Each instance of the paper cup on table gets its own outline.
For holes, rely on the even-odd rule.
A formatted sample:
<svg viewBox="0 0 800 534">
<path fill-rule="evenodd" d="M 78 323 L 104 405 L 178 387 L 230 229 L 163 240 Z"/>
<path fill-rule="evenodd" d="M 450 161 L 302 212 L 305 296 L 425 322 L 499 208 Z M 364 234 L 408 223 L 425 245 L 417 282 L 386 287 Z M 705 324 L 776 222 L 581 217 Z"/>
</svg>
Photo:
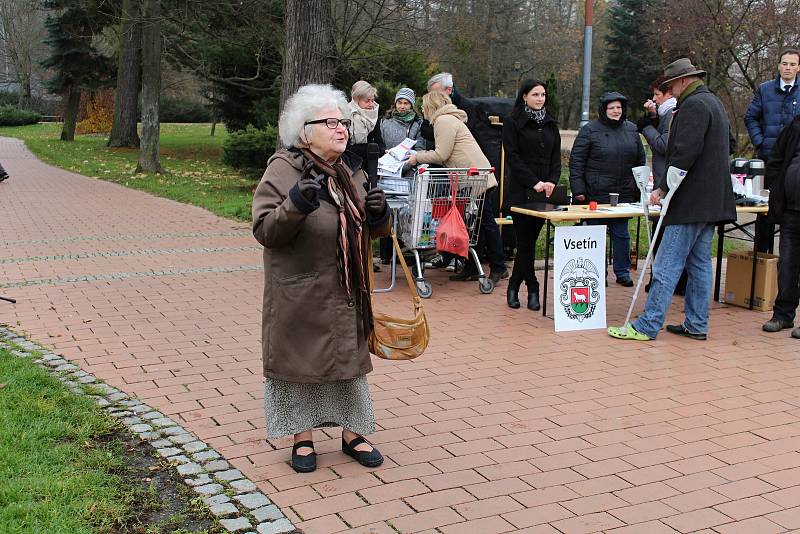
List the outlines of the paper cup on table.
<svg viewBox="0 0 800 534">
<path fill-rule="evenodd" d="M 617 206 L 619 201 L 619 194 L 617 193 L 610 193 L 610 205 L 613 206 Z"/>
</svg>

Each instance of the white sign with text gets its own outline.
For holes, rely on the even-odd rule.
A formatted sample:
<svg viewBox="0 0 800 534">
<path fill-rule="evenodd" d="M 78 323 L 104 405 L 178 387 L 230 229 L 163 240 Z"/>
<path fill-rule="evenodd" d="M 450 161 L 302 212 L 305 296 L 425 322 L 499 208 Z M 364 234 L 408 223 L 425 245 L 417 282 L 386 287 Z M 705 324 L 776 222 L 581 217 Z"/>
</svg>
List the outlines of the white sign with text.
<svg viewBox="0 0 800 534">
<path fill-rule="evenodd" d="M 606 328 L 605 254 L 606 246 L 606 225 L 600 226 L 558 226 L 555 231 L 554 262 L 554 309 L 555 331 L 567 331 Z"/>
</svg>

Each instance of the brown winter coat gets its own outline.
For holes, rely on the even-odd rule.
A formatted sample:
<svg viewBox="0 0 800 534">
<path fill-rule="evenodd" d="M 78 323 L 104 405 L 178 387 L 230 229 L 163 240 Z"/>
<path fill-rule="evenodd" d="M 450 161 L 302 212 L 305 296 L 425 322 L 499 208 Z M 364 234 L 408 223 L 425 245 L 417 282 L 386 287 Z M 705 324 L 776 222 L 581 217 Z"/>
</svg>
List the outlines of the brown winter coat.
<svg viewBox="0 0 800 534">
<path fill-rule="evenodd" d="M 264 247 L 263 256 L 265 280 L 262 317 L 262 347 L 264 376 L 289 382 L 322 383 L 351 379 L 372 371 L 372 366 L 359 307 L 340 284 L 337 262 L 338 210 L 332 203 L 321 198 L 316 210 L 296 189 L 290 193 L 300 177 L 305 161 L 303 155 L 297 151 L 281 150 L 272 156 L 254 195 L 252 210 L 254 236 Z M 363 250 L 370 255 L 370 238 L 387 235 L 390 228 L 389 210 L 380 221 L 368 220 L 365 226 Z M 360 169 L 353 176 L 354 187 L 363 205 L 365 175 Z"/>
<path fill-rule="evenodd" d="M 435 149 L 428 151 L 420 151 L 416 153 L 417 162 L 421 164 L 425 163 L 441 165 L 450 168 L 490 168 L 491 165 L 466 125 L 467 114 L 452 104 L 448 104 L 438 109 L 429 120 L 434 126 Z M 493 173 L 489 175 L 487 189 L 497 186 L 497 181 Z"/>
</svg>

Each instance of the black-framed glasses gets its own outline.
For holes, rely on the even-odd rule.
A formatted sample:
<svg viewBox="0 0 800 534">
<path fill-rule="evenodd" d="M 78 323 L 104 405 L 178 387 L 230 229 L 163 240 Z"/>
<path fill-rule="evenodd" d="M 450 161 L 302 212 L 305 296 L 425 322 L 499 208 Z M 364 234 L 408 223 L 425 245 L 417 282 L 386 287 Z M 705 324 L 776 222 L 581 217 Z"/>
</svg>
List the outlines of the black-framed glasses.
<svg viewBox="0 0 800 534">
<path fill-rule="evenodd" d="M 314 120 L 305 122 L 304 125 L 320 124 L 324 124 L 330 129 L 336 129 L 340 123 L 345 129 L 349 129 L 352 123 L 351 119 L 325 118 L 322 119 Z"/>
</svg>

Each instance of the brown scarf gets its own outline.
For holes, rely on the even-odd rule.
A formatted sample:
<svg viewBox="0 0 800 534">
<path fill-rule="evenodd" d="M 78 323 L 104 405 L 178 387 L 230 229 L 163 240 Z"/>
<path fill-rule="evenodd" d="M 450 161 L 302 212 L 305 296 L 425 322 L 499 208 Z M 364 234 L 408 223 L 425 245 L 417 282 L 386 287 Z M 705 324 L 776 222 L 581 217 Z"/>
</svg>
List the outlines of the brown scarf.
<svg viewBox="0 0 800 534">
<path fill-rule="evenodd" d="M 306 148 L 301 151 L 307 159 L 314 162 L 315 170 L 328 176 L 327 188 L 331 198 L 339 213 L 338 224 L 337 260 L 341 286 L 345 288 L 349 297 L 358 303 L 362 313 L 362 318 L 365 334 L 369 335 L 372 327 L 372 312 L 368 278 L 369 260 L 371 256 L 363 252 L 363 227 L 366 217 L 364 208 L 354 188 L 350 169 L 339 159 L 331 165 Z"/>
</svg>

